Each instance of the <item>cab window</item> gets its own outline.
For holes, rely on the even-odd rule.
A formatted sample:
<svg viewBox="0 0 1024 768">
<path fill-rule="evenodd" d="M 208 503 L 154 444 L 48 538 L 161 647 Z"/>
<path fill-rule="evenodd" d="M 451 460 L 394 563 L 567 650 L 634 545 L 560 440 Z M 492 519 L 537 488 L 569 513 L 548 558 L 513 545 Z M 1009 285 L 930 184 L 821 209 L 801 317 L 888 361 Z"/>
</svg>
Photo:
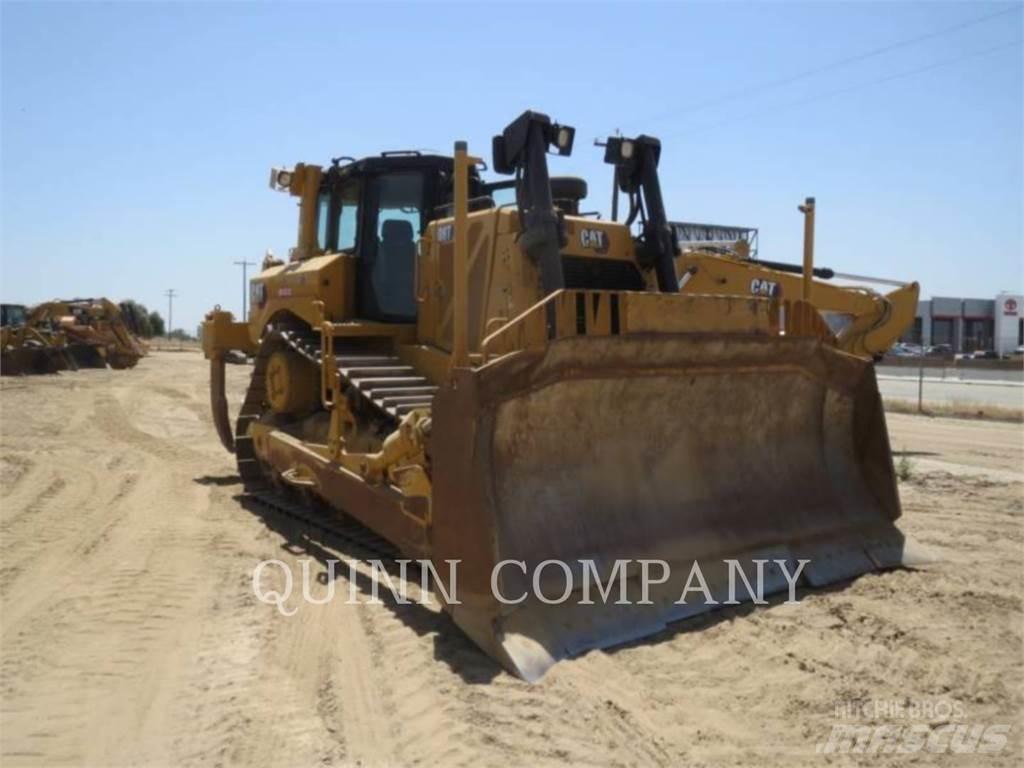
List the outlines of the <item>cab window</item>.
<svg viewBox="0 0 1024 768">
<path fill-rule="evenodd" d="M 330 203 L 330 195 L 326 190 L 319 194 L 318 200 L 317 221 L 317 243 L 320 248 L 326 250 L 330 250 L 328 238 L 328 226 L 330 219 L 329 213 Z"/>
<path fill-rule="evenodd" d="M 360 249 L 365 259 L 361 268 L 362 276 L 364 313 L 368 316 L 392 321 L 412 321 L 416 315 L 415 286 L 415 266 L 418 242 L 423 224 L 424 179 L 422 173 L 395 173 L 375 177 L 371 183 L 369 199 L 374 202 L 376 215 L 373 223 L 374 241 Z"/>
<path fill-rule="evenodd" d="M 337 221 L 338 224 L 336 250 L 353 250 L 356 246 L 360 205 L 359 200 L 359 184 L 355 180 L 343 185 L 339 192 L 339 205 Z"/>
</svg>

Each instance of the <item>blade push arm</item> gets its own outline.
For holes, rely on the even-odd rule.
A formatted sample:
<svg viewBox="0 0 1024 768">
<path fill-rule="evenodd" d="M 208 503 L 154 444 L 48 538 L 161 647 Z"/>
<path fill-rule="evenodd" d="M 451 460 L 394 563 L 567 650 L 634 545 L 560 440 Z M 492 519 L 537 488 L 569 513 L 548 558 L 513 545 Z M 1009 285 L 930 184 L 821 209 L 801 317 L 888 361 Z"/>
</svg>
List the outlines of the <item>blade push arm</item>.
<svg viewBox="0 0 1024 768">
<path fill-rule="evenodd" d="M 504 129 L 493 141 L 493 164 L 495 172 L 516 175 L 516 196 L 522 224 L 520 245 L 529 257 L 539 266 L 543 291 L 548 294 L 566 287 L 560 251 L 566 240 L 561 222 L 553 202 L 546 155 L 549 147 L 554 146 L 559 154 L 565 156 L 571 154 L 575 129 L 552 122 L 548 116 L 539 112 L 526 111 Z"/>
<path fill-rule="evenodd" d="M 605 150 L 605 162 L 614 165 L 618 187 L 630 197 L 630 214 L 627 224 L 632 224 L 639 213 L 642 221 L 642 233 L 638 243 L 637 258 L 642 267 L 655 269 L 660 292 L 675 293 L 679 291 L 674 262 L 677 249 L 673 227 L 668 223 L 657 170 L 661 148 L 660 140 L 642 134 L 638 138 L 608 137 Z"/>
</svg>

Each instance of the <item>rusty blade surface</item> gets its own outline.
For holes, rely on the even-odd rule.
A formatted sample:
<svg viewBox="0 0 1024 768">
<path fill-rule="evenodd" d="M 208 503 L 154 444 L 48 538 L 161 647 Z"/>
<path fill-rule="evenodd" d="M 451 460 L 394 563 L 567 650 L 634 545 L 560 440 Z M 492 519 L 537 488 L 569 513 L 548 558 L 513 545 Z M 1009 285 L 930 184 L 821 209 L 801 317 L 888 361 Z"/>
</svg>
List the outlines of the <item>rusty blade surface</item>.
<svg viewBox="0 0 1024 768">
<path fill-rule="evenodd" d="M 887 430 L 872 366 L 812 339 L 702 334 L 613 337 L 554 340 L 543 353 L 510 355 L 480 369 L 460 372 L 453 387 L 441 389 L 434 402 L 434 494 L 432 539 L 435 560 L 461 559 L 459 605 L 451 608 L 455 620 L 486 651 L 515 673 L 533 680 L 557 659 L 660 631 L 668 623 L 702 611 L 675 603 L 695 560 L 720 578 L 723 560 L 773 552 L 785 563 L 810 558 L 802 577 L 805 583 L 820 585 L 908 562 L 906 540 L 894 525 L 900 510 Z M 616 560 L 660 559 L 676 565 L 659 598 L 646 605 L 577 605 L 576 595 L 563 605 L 549 606 L 536 599 L 533 572 L 551 558 L 571 564 L 593 560 L 598 575 L 608 576 Z M 504 567 L 494 585 L 506 596 L 530 595 L 518 606 L 501 605 L 493 595 L 491 573 L 502 560 L 522 561 L 526 569 Z M 565 579 L 560 569 L 547 568 L 540 582 Z"/>
</svg>

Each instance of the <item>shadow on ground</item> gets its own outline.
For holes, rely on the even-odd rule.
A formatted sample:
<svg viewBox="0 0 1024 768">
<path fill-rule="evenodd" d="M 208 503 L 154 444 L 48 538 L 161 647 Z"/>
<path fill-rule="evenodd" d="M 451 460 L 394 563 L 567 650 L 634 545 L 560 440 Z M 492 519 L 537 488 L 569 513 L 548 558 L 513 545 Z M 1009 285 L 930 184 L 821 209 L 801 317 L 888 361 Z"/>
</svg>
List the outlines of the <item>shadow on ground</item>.
<svg viewBox="0 0 1024 768">
<path fill-rule="evenodd" d="M 195 483 L 206 486 L 217 486 L 219 487 L 237 485 L 241 483 L 241 478 L 236 474 L 231 475 L 219 476 L 206 475 L 197 477 L 193 479 Z"/>
<path fill-rule="evenodd" d="M 241 506 L 282 539 L 281 548 L 296 557 L 308 556 L 323 566 L 317 578 L 324 585 L 332 575 L 330 561 L 343 561 L 333 568 L 333 579 L 355 577 L 354 583 L 366 602 L 375 598 L 419 636 L 433 636 L 434 659 L 445 664 L 466 682 L 472 684 L 487 684 L 504 671 L 499 665 L 475 646 L 443 610 L 438 610 L 436 598 L 431 597 L 433 607 L 414 602 L 400 603 L 385 584 L 379 583 L 374 590 L 374 580 L 369 574 L 350 570 L 345 563 L 355 561 L 368 564 L 377 560 L 397 586 L 400 578 L 399 552 L 385 540 L 355 520 L 321 505 L 310 511 L 317 521 L 299 519 L 248 494 L 240 493 L 233 497 Z M 205 475 L 194 478 L 196 484 L 220 487 L 241 484 L 238 474 L 220 476 Z M 412 562 L 406 577 L 417 585 L 421 583 L 421 570 Z M 346 599 L 346 587 L 336 593 L 336 599 Z"/>
</svg>

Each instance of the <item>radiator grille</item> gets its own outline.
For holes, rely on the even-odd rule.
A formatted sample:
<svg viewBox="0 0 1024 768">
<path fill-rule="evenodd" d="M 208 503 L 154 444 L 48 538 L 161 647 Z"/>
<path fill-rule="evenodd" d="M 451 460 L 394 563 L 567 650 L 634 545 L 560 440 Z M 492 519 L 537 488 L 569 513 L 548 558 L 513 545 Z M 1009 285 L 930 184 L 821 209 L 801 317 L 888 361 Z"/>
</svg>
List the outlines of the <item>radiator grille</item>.
<svg viewBox="0 0 1024 768">
<path fill-rule="evenodd" d="M 643 290 L 645 286 L 644 278 L 634 263 L 620 260 L 582 257 L 563 256 L 563 266 L 566 288 L 575 289 L 619 290 Z"/>
</svg>

